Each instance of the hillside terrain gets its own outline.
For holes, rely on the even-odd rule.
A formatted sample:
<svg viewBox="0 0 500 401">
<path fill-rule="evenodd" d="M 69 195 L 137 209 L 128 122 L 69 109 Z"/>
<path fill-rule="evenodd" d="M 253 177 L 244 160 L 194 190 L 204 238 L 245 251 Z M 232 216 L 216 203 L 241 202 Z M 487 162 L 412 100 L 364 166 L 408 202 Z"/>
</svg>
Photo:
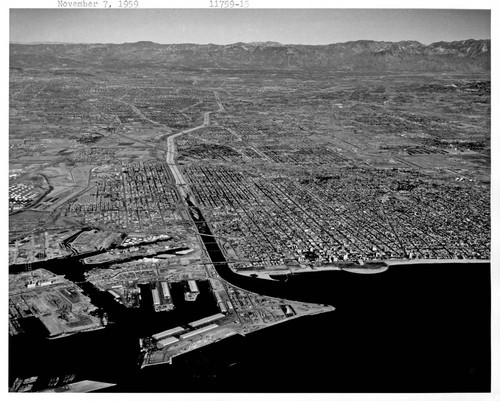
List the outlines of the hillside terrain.
<svg viewBox="0 0 500 401">
<path fill-rule="evenodd" d="M 326 45 L 284 45 L 274 42 L 235 43 L 230 45 L 160 44 L 144 41 L 135 43 L 113 44 L 27 44 L 10 44 L 10 68 L 44 67 L 55 68 L 74 68 L 99 65 L 103 68 L 115 69 L 117 64 L 173 66 L 199 68 L 283 68 L 290 69 L 313 68 L 325 68 L 342 71 L 394 71 L 477 72 L 490 70 L 491 40 L 470 40 L 447 42 L 438 42 L 427 45 L 414 41 L 386 42 L 364 40 Z"/>
</svg>

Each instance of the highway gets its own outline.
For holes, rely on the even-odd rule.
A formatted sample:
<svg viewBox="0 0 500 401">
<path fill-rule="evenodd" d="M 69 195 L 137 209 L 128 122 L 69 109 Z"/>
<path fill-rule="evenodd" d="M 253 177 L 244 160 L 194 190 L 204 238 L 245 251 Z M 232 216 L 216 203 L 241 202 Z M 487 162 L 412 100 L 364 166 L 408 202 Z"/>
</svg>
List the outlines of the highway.
<svg viewBox="0 0 500 401">
<path fill-rule="evenodd" d="M 204 112 L 204 120 L 202 125 L 182 131 L 176 134 L 172 135 L 167 138 L 167 152 L 166 161 L 170 169 L 181 194 L 183 197 L 186 195 L 184 190 L 182 186 L 186 184 L 186 183 L 175 162 L 176 152 L 175 141 L 174 143 L 175 138 L 181 135 L 189 133 L 208 126 L 210 125 L 210 114 L 214 112 Z M 218 104 L 219 108 L 216 112 L 221 112 L 225 110 L 220 100 L 218 92 L 214 91 L 214 95 Z"/>
<path fill-rule="evenodd" d="M 204 124 L 178 133 L 168 137 L 167 140 L 167 153 L 166 160 L 172 174 L 174 178 L 176 186 L 178 187 L 181 197 L 187 196 L 183 187 L 186 183 L 175 162 L 176 150 L 174 139 L 178 136 L 189 133 L 209 125 L 205 123 L 207 121 L 209 113 L 208 111 L 204 116 Z"/>
<path fill-rule="evenodd" d="M 214 95 L 218 104 L 219 108 L 220 109 L 216 112 L 220 112 L 225 111 L 225 110 L 220 100 L 220 99 L 219 95 L 217 91 L 214 91 Z"/>
</svg>

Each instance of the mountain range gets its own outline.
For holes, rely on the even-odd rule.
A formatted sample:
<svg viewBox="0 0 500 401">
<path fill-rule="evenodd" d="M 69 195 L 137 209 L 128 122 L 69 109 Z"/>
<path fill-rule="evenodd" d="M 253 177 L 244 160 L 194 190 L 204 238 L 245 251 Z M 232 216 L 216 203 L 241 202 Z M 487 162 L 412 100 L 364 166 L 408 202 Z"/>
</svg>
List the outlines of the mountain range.
<svg viewBox="0 0 500 401">
<path fill-rule="evenodd" d="M 140 66 L 144 65 L 174 67 L 205 68 L 283 69 L 326 68 L 341 71 L 400 71 L 485 72 L 490 71 L 491 41 L 470 39 L 451 42 L 438 42 L 427 45 L 414 41 L 391 42 L 363 40 L 325 45 L 288 45 L 272 42 L 237 43 L 226 45 L 205 44 L 159 44 L 147 41 L 118 44 L 66 44 L 60 43 L 10 44 L 10 68 L 72 68 L 91 67 L 112 68 L 115 63 Z"/>
</svg>

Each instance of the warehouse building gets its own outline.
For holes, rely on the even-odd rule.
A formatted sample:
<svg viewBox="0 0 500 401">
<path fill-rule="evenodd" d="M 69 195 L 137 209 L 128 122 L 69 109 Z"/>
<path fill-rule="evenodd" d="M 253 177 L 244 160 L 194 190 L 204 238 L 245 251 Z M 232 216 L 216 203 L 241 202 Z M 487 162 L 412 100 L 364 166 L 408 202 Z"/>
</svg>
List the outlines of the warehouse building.
<svg viewBox="0 0 500 401">
<path fill-rule="evenodd" d="M 161 286 L 163 294 L 163 297 L 166 299 L 170 299 L 171 297 L 170 290 L 167 282 L 161 282 Z"/>
<path fill-rule="evenodd" d="M 157 347 L 162 348 L 169 345 L 173 344 L 179 341 L 177 338 L 173 337 L 167 337 L 157 342 Z"/>
<path fill-rule="evenodd" d="M 181 339 L 184 340 L 195 336 L 214 329 L 218 327 L 218 325 L 216 324 L 211 324 L 211 325 L 189 332 L 180 336 Z"/>
<path fill-rule="evenodd" d="M 157 288 L 153 288 L 155 289 L 151 289 L 153 300 L 153 304 L 156 305 L 160 305 L 160 301 L 159 292 Z"/>
<path fill-rule="evenodd" d="M 152 338 L 156 340 L 157 340 L 185 332 L 187 330 L 179 326 L 178 326 L 171 329 L 169 329 L 153 335 Z"/>
</svg>

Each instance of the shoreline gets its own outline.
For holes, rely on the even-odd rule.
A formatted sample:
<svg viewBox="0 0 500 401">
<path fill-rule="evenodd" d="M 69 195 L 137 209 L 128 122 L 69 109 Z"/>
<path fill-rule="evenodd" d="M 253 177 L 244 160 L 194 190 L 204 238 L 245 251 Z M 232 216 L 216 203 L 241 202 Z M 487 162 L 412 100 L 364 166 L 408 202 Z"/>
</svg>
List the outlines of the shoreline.
<svg viewBox="0 0 500 401">
<path fill-rule="evenodd" d="M 272 281 L 281 281 L 282 278 L 289 275 L 330 271 L 344 271 L 357 274 L 377 274 L 382 273 L 393 267 L 401 266 L 441 264 L 484 264 L 491 263 L 491 259 L 414 259 L 410 260 L 406 259 L 391 259 L 393 260 L 369 261 L 362 265 L 351 263 L 344 266 L 340 265 L 332 265 L 312 268 L 310 267 L 293 269 L 295 268 L 267 270 L 249 270 L 241 271 L 230 268 L 234 273 L 243 276 Z"/>
<path fill-rule="evenodd" d="M 491 259 L 415 259 L 409 260 L 403 259 L 399 260 L 393 259 L 395 260 L 387 260 L 383 261 L 388 267 L 409 265 L 430 264 L 474 264 L 491 263 Z"/>
</svg>

